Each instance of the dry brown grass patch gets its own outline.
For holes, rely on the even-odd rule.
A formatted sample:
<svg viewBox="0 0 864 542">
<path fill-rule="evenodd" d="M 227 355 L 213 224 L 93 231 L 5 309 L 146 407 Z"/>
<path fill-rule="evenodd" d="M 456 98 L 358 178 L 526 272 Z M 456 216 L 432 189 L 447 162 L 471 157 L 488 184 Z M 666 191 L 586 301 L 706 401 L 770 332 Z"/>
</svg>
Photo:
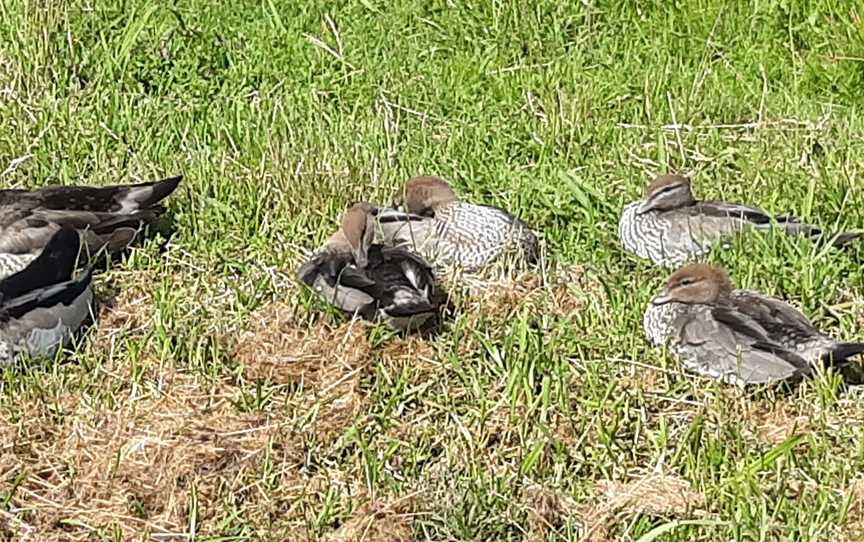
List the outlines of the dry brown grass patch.
<svg viewBox="0 0 864 542">
<path fill-rule="evenodd" d="M 256 322 L 255 327 L 241 335 L 234 350 L 234 358 L 242 364 L 245 378 L 266 381 L 280 385 L 291 385 L 300 391 L 296 404 L 304 411 L 316 412 L 315 423 L 316 434 L 325 438 L 338 434 L 353 422 L 367 402 L 367 398 L 360 392 L 360 382 L 372 361 L 372 350 L 366 336 L 369 324 L 355 320 L 334 328 L 321 324 L 311 327 L 301 327 L 295 320 L 295 308 L 276 302 L 262 309 L 251 320 Z"/>
<path fill-rule="evenodd" d="M 574 499 L 558 491 L 533 483 L 529 483 L 522 489 L 521 500 L 527 511 L 527 542 L 541 542 L 547 539 L 548 534 L 557 531 L 563 526 L 567 519 L 575 515 L 578 507 Z"/>
<path fill-rule="evenodd" d="M 613 540 L 612 530 L 615 525 L 633 517 L 644 514 L 659 516 L 683 516 L 705 506 L 705 499 L 702 494 L 692 489 L 688 481 L 676 476 L 663 474 L 649 474 L 628 482 L 606 481 L 598 483 L 598 504 L 590 506 L 582 514 L 585 527 L 584 539 L 593 542 L 602 542 Z"/>
<path fill-rule="evenodd" d="M 527 307 L 531 312 L 549 314 L 557 318 L 565 318 L 584 309 L 588 298 L 604 299 L 603 290 L 583 267 L 574 265 L 547 270 L 524 271 L 514 275 L 473 283 L 467 298 L 468 306 L 475 312 L 482 313 L 485 318 L 499 320 L 510 318 L 517 310 Z"/>
<path fill-rule="evenodd" d="M 17 434 L 11 445 L 0 452 L 0 479 L 5 485 L 23 479 L 14 492 L 13 507 L 23 511 L 16 517 L 45 540 L 87 540 L 90 529 L 71 525 L 69 521 L 96 528 L 120 525 L 126 537 L 147 532 L 187 532 L 193 492 L 197 497 L 197 522 L 203 526 L 220 508 L 218 502 L 227 493 L 243 496 L 245 489 L 236 486 L 243 473 L 257 466 L 256 458 L 272 444 L 275 455 L 285 455 L 285 464 L 293 466 L 294 451 L 282 441 L 279 425 L 260 415 L 238 415 L 232 403 L 234 396 L 221 385 L 206 383 L 191 375 L 170 371 L 160 384 L 126 399 L 112 411 L 101 405 L 91 406 L 84 399 L 64 405 L 65 417 L 54 423 L 33 405 L 21 405 L 34 415 L 15 421 L 0 419 L 0 426 Z"/>
<path fill-rule="evenodd" d="M 412 533 L 414 498 L 402 498 L 391 500 L 368 503 L 355 510 L 351 517 L 337 529 L 323 539 L 327 542 L 410 542 L 412 538 Z"/>
<path fill-rule="evenodd" d="M 853 481 L 846 490 L 846 498 L 852 499 L 848 511 L 845 525 L 843 527 L 843 540 L 858 541 L 864 539 L 864 480 L 859 479 Z"/>
<path fill-rule="evenodd" d="M 782 401 L 776 403 L 763 412 L 754 415 L 755 431 L 760 439 L 770 445 L 779 445 L 795 434 L 805 433 L 812 430 L 810 417 L 802 414 L 792 405 Z"/>
<path fill-rule="evenodd" d="M 341 366 L 350 370 L 366 365 L 370 360 L 371 348 L 366 338 L 367 324 L 360 321 L 352 321 L 333 329 L 323 324 L 309 327 L 297 323 L 295 319 L 295 308 L 277 301 L 265 307 L 249 319 L 255 323 L 252 329 L 241 334 L 234 350 L 234 358 L 243 365 L 246 378 L 267 380 L 277 384 L 297 384 L 317 386 L 334 367 Z"/>
</svg>

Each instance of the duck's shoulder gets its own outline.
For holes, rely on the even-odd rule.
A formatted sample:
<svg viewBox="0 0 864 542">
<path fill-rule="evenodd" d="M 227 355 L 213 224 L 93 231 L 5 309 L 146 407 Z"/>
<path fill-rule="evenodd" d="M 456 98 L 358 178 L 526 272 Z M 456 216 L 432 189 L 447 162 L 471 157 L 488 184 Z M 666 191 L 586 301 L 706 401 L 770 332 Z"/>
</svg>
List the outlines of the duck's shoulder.
<svg viewBox="0 0 864 542">
<path fill-rule="evenodd" d="M 318 277 L 332 278 L 337 276 L 343 268 L 353 263 L 353 257 L 345 251 L 337 250 L 325 245 L 315 251 L 302 263 L 297 272 L 298 277 L 304 282 L 311 285 Z"/>
<path fill-rule="evenodd" d="M 756 291 L 743 289 L 733 291 L 731 297 L 733 303 L 738 311 L 745 314 L 762 325 L 774 327 L 783 326 L 809 332 L 815 332 L 815 328 L 810 321 L 800 310 L 783 300 Z"/>
<path fill-rule="evenodd" d="M 370 247 L 368 252 L 369 266 L 371 267 L 384 264 L 409 265 L 427 270 L 431 270 L 431 266 L 419 255 L 401 246 L 390 246 L 379 244 L 375 244 Z"/>
</svg>

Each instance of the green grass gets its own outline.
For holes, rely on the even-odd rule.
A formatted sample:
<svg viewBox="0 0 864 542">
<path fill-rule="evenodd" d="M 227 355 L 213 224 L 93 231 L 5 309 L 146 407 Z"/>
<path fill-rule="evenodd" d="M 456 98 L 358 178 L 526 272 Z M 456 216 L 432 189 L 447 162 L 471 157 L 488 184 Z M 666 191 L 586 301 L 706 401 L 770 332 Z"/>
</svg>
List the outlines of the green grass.
<svg viewBox="0 0 864 542">
<path fill-rule="evenodd" d="M 751 202 L 778 213 L 793 213 L 832 230 L 864 227 L 864 10 L 847 2 L 824 0 L 581 2 L 353 1 L 330 6 L 312 1 L 47 2 L 0 0 L 0 182 L 4 187 L 129 182 L 183 172 L 185 183 L 169 203 L 175 231 L 164 251 L 151 241 L 96 279 L 103 296 L 126 292 L 128 319 L 112 323 L 118 331 L 92 330 L 62 363 L 37 362 L 26 370 L 5 370 L 0 381 L 0 506 L 6 534 L 44 528 L 47 539 L 115 540 L 147 538 L 146 518 L 200 540 L 318 540 L 337 533 L 368 503 L 410 501 L 411 532 L 416 540 L 580 540 L 604 480 L 630 481 L 656 469 L 683 479 L 706 500 L 694 514 L 633 513 L 609 528 L 621 540 L 851 540 L 864 530 L 855 484 L 864 465 L 864 411 L 857 391 L 827 372 L 789 395 L 731 389 L 683 375 L 672 357 L 649 347 L 641 335 L 641 312 L 666 273 L 625 253 L 616 240 L 617 213 L 659 171 L 691 173 L 699 196 Z M 373 346 L 355 387 L 360 407 L 333 429 L 322 430 L 326 401 L 304 382 L 281 385 L 248 377 L 231 352 L 232 341 L 275 298 L 289 302 L 293 321 L 312 328 L 340 323 L 292 285 L 290 274 L 305 253 L 330 234 L 342 209 L 357 199 L 388 202 L 401 182 L 418 172 L 444 175 L 467 200 L 507 207 L 544 233 L 549 261 L 584 267 L 586 279 L 572 288 L 583 309 L 559 315 L 548 300 L 488 315 L 466 302 L 438 338 L 412 342 L 375 329 L 364 331 Z M 736 283 L 792 299 L 834 336 L 864 341 L 864 250 L 822 252 L 807 242 L 750 237 L 711 258 L 726 265 Z M 132 440 L 111 441 L 112 420 L 148 419 L 149 411 L 176 399 L 196 406 L 174 412 L 170 433 L 148 430 L 168 444 L 135 456 Z M 219 461 L 187 464 L 196 445 L 229 448 L 209 439 L 224 425 L 238 431 L 248 417 L 279 428 L 275 435 L 218 455 Z M 572 501 L 547 530 L 537 529 L 530 486 Z M 761 413 L 772 408 L 802 417 L 795 436 L 773 440 L 760 437 Z M 90 453 L 110 456 L 95 473 L 86 471 Z M 386 348 L 422 348 L 423 355 L 387 356 Z M 54 470 L 43 469 L 51 443 L 57 444 Z M 163 517 L 169 498 L 185 504 Z M 85 444 L 69 449 L 77 430 Z M 130 461 L 151 477 L 131 474 Z M 84 490 L 96 478 L 101 492 Z"/>
</svg>

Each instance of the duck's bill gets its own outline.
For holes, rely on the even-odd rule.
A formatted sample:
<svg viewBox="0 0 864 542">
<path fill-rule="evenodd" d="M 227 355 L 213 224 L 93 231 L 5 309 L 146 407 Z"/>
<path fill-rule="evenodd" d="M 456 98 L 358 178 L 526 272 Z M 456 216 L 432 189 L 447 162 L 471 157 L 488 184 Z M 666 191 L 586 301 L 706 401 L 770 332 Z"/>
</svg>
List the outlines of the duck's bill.
<svg viewBox="0 0 864 542">
<path fill-rule="evenodd" d="M 653 210 L 652 205 L 649 201 L 643 201 L 636 209 L 636 214 L 641 215 L 645 214 Z"/>
<path fill-rule="evenodd" d="M 657 306 L 666 304 L 671 302 L 674 300 L 670 296 L 665 294 L 662 294 L 655 297 L 651 301 L 653 305 Z"/>
<path fill-rule="evenodd" d="M 405 222 L 420 221 L 424 220 L 424 217 L 410 213 L 408 213 L 395 209 L 381 206 L 378 210 L 377 215 L 377 219 L 379 223 L 392 223 Z"/>
</svg>

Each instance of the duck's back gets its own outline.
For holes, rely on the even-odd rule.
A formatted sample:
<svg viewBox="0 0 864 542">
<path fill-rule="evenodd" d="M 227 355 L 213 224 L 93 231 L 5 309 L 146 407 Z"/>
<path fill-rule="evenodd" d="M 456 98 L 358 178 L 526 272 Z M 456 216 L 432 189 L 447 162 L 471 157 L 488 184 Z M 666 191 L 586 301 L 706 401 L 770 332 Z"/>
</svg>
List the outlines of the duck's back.
<svg viewBox="0 0 864 542">
<path fill-rule="evenodd" d="M 397 247 L 388 247 L 381 245 L 371 245 L 368 254 L 368 263 L 365 271 L 367 276 L 375 283 L 373 295 L 383 307 L 398 305 L 403 302 L 413 304 L 429 304 L 434 288 L 434 276 L 428 264 L 421 258 L 405 249 Z"/>
<path fill-rule="evenodd" d="M 714 244 L 724 238 L 740 232 L 745 226 L 745 222 L 735 217 L 714 215 L 701 213 L 696 206 L 662 212 L 652 211 L 641 214 L 637 213 L 641 202 L 634 202 L 624 207 L 619 222 L 619 237 L 625 247 L 639 257 L 667 267 L 675 267 L 693 258 L 706 254 Z"/>
<path fill-rule="evenodd" d="M 476 269 L 485 265 L 502 254 L 512 252 L 530 262 L 535 261 L 539 254 L 539 244 L 537 238 L 527 225 L 502 209 L 461 202 L 454 202 L 437 211 L 435 215 L 437 240 L 437 251 L 442 257 L 468 269 Z"/>
</svg>

